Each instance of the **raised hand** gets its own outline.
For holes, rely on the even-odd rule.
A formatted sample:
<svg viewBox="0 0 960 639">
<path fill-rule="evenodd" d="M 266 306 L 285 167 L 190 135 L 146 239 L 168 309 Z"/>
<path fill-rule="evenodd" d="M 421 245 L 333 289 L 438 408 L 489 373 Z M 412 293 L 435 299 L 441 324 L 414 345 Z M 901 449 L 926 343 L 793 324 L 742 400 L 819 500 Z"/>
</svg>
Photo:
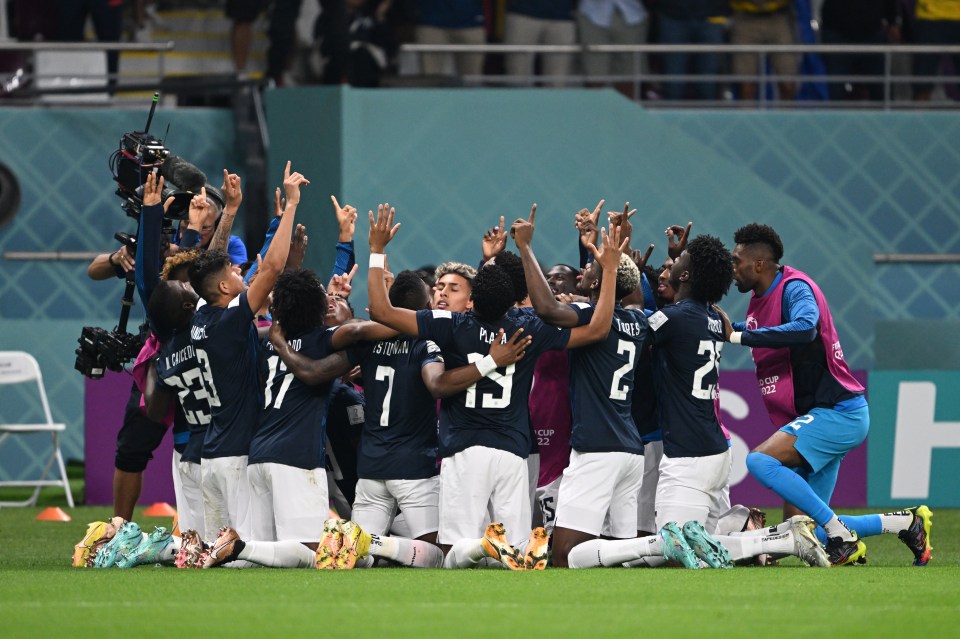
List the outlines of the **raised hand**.
<svg viewBox="0 0 960 639">
<path fill-rule="evenodd" d="M 597 263 L 602 267 L 605 272 L 610 271 L 615 272 L 619 265 L 620 257 L 622 253 L 626 250 L 629 238 L 625 238 L 621 243 L 621 227 L 610 224 L 608 232 L 606 229 L 601 229 L 601 234 L 603 242 L 602 248 L 598 250 L 595 245 L 589 244 L 587 247 L 593 254 Z"/>
<path fill-rule="evenodd" d="M 504 216 L 500 216 L 500 221 L 499 226 L 489 229 L 484 235 L 482 242 L 482 249 L 483 259 L 485 262 L 503 251 L 506 245 L 507 235 L 504 224 Z"/>
<path fill-rule="evenodd" d="M 591 244 L 596 245 L 598 238 L 598 223 L 600 211 L 606 200 L 601 200 L 592 213 L 586 209 L 582 209 L 575 215 L 575 225 L 580 235 L 581 242 L 585 247 Z"/>
<path fill-rule="evenodd" d="M 209 213 L 210 204 L 207 199 L 205 187 L 201 187 L 200 193 L 193 196 L 190 203 L 188 213 L 188 228 L 194 229 L 198 231 L 200 230 Z"/>
<path fill-rule="evenodd" d="M 519 218 L 511 225 L 510 234 L 519 248 L 529 246 L 532 240 L 535 226 L 535 213 L 538 205 L 534 203 L 531 208 L 530 217 L 526 220 Z"/>
<path fill-rule="evenodd" d="M 629 209 L 629 202 L 626 202 L 622 212 L 607 212 L 609 222 L 616 226 L 620 226 L 624 224 L 629 224 L 629 219 L 636 213 L 637 209 Z"/>
<path fill-rule="evenodd" d="M 374 220 L 374 216 L 372 211 L 368 211 L 370 226 L 368 240 L 371 253 L 383 253 L 387 244 L 391 241 L 398 231 L 400 224 L 394 225 L 395 209 L 390 207 L 388 203 L 378 205 L 378 211 L 376 220 Z"/>
<path fill-rule="evenodd" d="M 143 206 L 153 206 L 160 203 L 164 184 L 164 179 L 162 175 L 158 175 L 156 168 L 148 174 L 144 184 L 143 197 Z"/>
<path fill-rule="evenodd" d="M 641 254 L 639 250 L 635 249 L 630 252 L 631 258 L 637 266 L 640 271 L 642 272 L 646 266 L 651 255 L 655 247 L 655 245 L 651 243 L 648 247 L 645 253 Z"/>
<path fill-rule="evenodd" d="M 667 228 L 665 232 L 668 242 L 668 254 L 671 259 L 676 260 L 686 248 L 689 235 L 693 223 L 691 220 L 685 228 L 679 225 L 673 225 Z"/>
<path fill-rule="evenodd" d="M 289 159 L 285 167 L 283 184 L 287 205 L 298 205 L 300 200 L 300 188 L 311 183 L 303 175 L 298 172 L 291 172 L 291 163 Z"/>
<path fill-rule="evenodd" d="M 347 299 L 352 291 L 352 280 L 358 270 L 358 264 L 355 263 L 350 272 L 340 275 L 333 275 L 328 285 L 327 290 L 327 295 L 335 295 Z"/>
<path fill-rule="evenodd" d="M 286 267 L 287 270 L 293 270 L 301 268 L 303 263 L 308 242 L 305 226 L 299 223 L 295 229 L 291 242 Z"/>
<path fill-rule="evenodd" d="M 242 200 L 241 179 L 239 175 L 229 173 L 227 169 L 223 169 L 224 180 L 221 189 L 225 198 L 225 209 L 234 212 L 238 209 L 241 204 Z"/>
<path fill-rule="evenodd" d="M 285 208 L 286 203 L 286 199 L 281 197 L 281 190 L 278 186 L 275 191 L 274 204 L 274 209 L 275 217 L 281 217 Z"/>
<path fill-rule="evenodd" d="M 528 336 L 523 336 L 524 329 L 520 328 L 507 340 L 504 340 L 505 332 L 503 328 L 500 328 L 493 342 L 490 347 L 489 354 L 492 357 L 499 368 L 508 366 L 523 358 L 526 350 L 532 342 L 532 337 Z"/>
<path fill-rule="evenodd" d="M 355 223 L 358 216 L 357 209 L 351 205 L 348 204 L 341 207 L 335 196 L 331 194 L 331 200 L 334 206 L 337 221 L 339 230 L 339 242 L 349 242 L 353 240 L 355 229 Z"/>
</svg>

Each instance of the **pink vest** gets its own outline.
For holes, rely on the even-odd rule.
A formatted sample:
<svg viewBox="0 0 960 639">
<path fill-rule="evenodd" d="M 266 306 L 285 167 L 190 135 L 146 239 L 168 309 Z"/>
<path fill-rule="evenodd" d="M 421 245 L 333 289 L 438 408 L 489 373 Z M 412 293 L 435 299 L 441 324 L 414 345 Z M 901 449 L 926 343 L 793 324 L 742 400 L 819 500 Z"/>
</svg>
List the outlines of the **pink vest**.
<svg viewBox="0 0 960 639">
<path fill-rule="evenodd" d="M 806 274 L 785 265 L 778 285 L 761 297 L 754 295 L 749 302 L 746 321 L 746 329 L 754 329 L 782 325 L 782 301 L 784 288 L 788 281 L 799 280 L 808 284 L 812 290 L 819 310 L 819 323 L 817 328 L 824 347 L 827 351 L 826 360 L 829 372 L 842 387 L 854 392 L 863 392 L 863 387 L 852 375 L 844 359 L 843 353 L 826 300 L 818 286 Z M 752 355 L 756 365 L 758 383 L 771 420 L 778 428 L 797 418 L 792 372 L 790 348 L 751 348 Z"/>
<path fill-rule="evenodd" d="M 161 346 L 159 341 L 151 331 L 134 364 L 132 372 L 135 383 L 142 394 L 146 386 L 147 370 L 149 366 L 155 366 L 155 358 L 159 354 Z M 162 421 L 167 428 L 171 427 L 174 419 L 175 405 L 172 403 Z M 141 413 L 146 414 L 145 403 L 145 398 L 141 395 L 140 402 L 140 409 Z"/>
<path fill-rule="evenodd" d="M 571 422 L 571 411 L 569 393 L 569 367 L 568 354 L 564 351 L 548 351 L 541 355 L 535 365 L 533 382 L 529 402 L 530 421 L 533 428 L 533 436 L 538 439 L 540 458 L 539 487 L 550 483 L 562 475 L 569 462 Z"/>
</svg>

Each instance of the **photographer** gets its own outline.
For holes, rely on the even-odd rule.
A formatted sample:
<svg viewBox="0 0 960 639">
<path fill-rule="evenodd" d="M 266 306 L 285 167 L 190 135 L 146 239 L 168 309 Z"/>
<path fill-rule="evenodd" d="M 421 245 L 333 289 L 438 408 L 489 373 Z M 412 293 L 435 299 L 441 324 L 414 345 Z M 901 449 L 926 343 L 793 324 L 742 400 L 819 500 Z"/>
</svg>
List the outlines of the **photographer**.
<svg viewBox="0 0 960 639">
<path fill-rule="evenodd" d="M 219 190 L 209 185 L 204 188 L 208 205 L 205 209 L 196 235 L 181 226 L 177 238 L 185 248 L 195 246 L 200 248 L 224 250 L 230 257 L 232 264 L 244 264 L 248 258 L 247 250 L 242 240 L 237 236 L 230 234 L 237 212 L 242 201 L 239 175 L 231 174 L 224 168 L 224 182 Z"/>
</svg>

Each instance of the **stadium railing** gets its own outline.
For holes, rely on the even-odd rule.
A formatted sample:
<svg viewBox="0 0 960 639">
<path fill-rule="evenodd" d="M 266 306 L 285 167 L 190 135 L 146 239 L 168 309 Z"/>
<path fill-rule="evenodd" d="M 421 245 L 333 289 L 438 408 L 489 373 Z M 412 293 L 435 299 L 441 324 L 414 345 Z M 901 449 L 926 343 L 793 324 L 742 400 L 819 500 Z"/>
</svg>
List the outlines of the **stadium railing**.
<svg viewBox="0 0 960 639">
<path fill-rule="evenodd" d="M 960 55 L 960 45 L 945 46 L 939 45 L 735 45 L 655 44 L 633 45 L 509 45 L 503 44 L 463 45 L 405 44 L 401 48 L 401 55 L 409 57 L 401 63 L 401 69 L 416 68 L 411 57 L 426 54 L 483 54 L 500 56 L 518 53 L 549 55 L 581 55 L 587 53 L 627 54 L 632 56 L 632 72 L 619 75 L 593 76 L 574 74 L 563 76 L 524 75 L 512 76 L 497 74 L 462 76 L 458 82 L 468 86 L 532 86 L 546 84 L 569 86 L 595 86 L 599 84 L 632 84 L 632 98 L 651 106 L 676 107 L 733 107 L 778 108 L 789 107 L 898 109 L 919 108 L 956 108 L 958 103 L 948 99 L 930 102 L 916 102 L 898 95 L 915 83 L 960 83 L 960 75 L 916 76 L 909 71 L 909 56 L 924 54 L 942 55 Z M 815 84 L 844 83 L 881 84 L 883 89 L 883 100 L 846 100 L 840 101 L 797 99 L 788 102 L 771 96 L 769 91 L 759 91 L 757 101 L 735 100 L 732 88 L 742 82 L 754 82 L 769 86 L 774 92 L 776 83 L 784 81 Z M 871 54 L 883 57 L 883 75 L 828 75 L 824 73 L 777 75 L 767 68 L 771 56 L 784 53 L 826 55 L 856 55 Z M 701 54 L 749 54 L 757 56 L 759 72 L 755 75 L 736 75 L 729 73 L 710 75 L 685 74 L 667 75 L 653 72 L 643 62 L 644 56 L 657 56 L 674 53 Z M 712 82 L 722 85 L 717 100 L 679 100 L 649 99 L 642 91 L 644 83 Z M 729 69 L 729 61 L 725 56 L 724 66 Z"/>
</svg>

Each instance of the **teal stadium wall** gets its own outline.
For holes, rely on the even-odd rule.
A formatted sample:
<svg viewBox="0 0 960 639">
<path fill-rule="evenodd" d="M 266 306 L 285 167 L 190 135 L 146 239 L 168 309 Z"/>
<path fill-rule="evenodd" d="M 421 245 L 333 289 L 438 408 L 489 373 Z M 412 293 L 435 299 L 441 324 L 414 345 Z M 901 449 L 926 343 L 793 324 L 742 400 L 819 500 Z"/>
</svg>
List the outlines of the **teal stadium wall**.
<svg viewBox="0 0 960 639">
<path fill-rule="evenodd" d="M 307 264 L 326 276 L 331 269 L 335 231 L 329 194 L 361 209 L 357 246 L 361 265 L 366 263 L 365 212 L 385 199 L 397 208 L 401 229 L 389 252 L 393 271 L 451 259 L 477 262 L 481 234 L 503 215 L 509 220 L 527 215 L 532 202 L 539 203 L 535 250 L 543 264 L 577 261 L 572 213 L 605 197 L 611 211 L 629 200 L 639 213 L 634 217 L 636 244 L 656 243 L 655 264 L 665 256 L 664 227 L 693 219 L 695 233 L 713 233 L 729 243 L 736 227 L 758 220 L 775 226 L 787 244 L 784 261 L 813 275 L 829 297 L 848 359 L 856 369 L 960 369 L 960 352 L 953 337 L 960 326 L 960 267 L 953 265 L 873 265 L 874 252 L 960 252 L 960 115 L 951 113 L 648 111 L 608 91 L 554 90 L 358 90 L 347 88 L 304 88 L 267 92 L 271 180 L 278 185 L 285 159 L 311 179 L 297 216 L 311 235 Z M 22 250 L 23 241 L 66 249 L 84 241 L 84 250 L 99 250 L 123 217 L 116 211 L 102 162 L 122 131 L 138 127 L 143 116 L 137 112 L 122 126 L 115 112 L 87 129 L 60 124 L 93 116 L 59 112 L 2 110 L 0 159 L 15 167 L 36 195 L 48 191 L 42 182 L 67 170 L 57 181 L 103 201 L 99 207 L 65 213 L 66 194 L 56 206 L 32 205 L 29 194 L 17 221 L 0 231 L 0 250 Z M 5 262 L 0 298 L 5 328 L 11 318 L 42 354 L 58 417 L 72 423 L 67 455 L 80 456 L 80 375 L 71 370 L 73 341 L 84 323 L 112 321 L 114 304 L 101 314 L 102 297 L 121 293 L 86 282 L 81 265 L 22 265 Z M 30 224 L 53 215 L 59 228 L 45 243 L 31 238 Z M 723 356 L 726 370 L 750 368 L 748 350 L 728 347 Z M 174 132 L 206 118 L 228 118 L 227 114 L 177 111 Z M 733 316 L 743 316 L 747 299 L 734 291 L 723 304 Z M 53 127 L 71 140 L 72 154 L 62 154 L 46 132 Z M 356 278 L 355 309 L 365 307 L 365 267 Z M 232 146 L 204 145 L 215 168 L 222 160 L 216 149 Z M 0 349 L 25 342 L 3 330 Z M 81 152 L 87 161 L 64 168 L 64 159 Z M 870 501 L 885 503 L 884 491 L 871 485 Z M 28 315 L 9 316 L 11 304 L 32 309 Z M 78 311 L 67 318 L 57 310 L 61 302 Z M 59 331 L 37 326 L 38 322 L 61 322 Z M 871 441 L 895 436 L 874 430 Z M 15 146 L 5 143 L 12 130 L 19 136 Z M 39 298 L 29 291 L 46 290 L 55 291 Z M 212 127 L 227 137 L 232 127 Z M 19 150 L 37 148 L 26 160 Z M 94 304 L 85 301 L 95 286 Z"/>
</svg>

